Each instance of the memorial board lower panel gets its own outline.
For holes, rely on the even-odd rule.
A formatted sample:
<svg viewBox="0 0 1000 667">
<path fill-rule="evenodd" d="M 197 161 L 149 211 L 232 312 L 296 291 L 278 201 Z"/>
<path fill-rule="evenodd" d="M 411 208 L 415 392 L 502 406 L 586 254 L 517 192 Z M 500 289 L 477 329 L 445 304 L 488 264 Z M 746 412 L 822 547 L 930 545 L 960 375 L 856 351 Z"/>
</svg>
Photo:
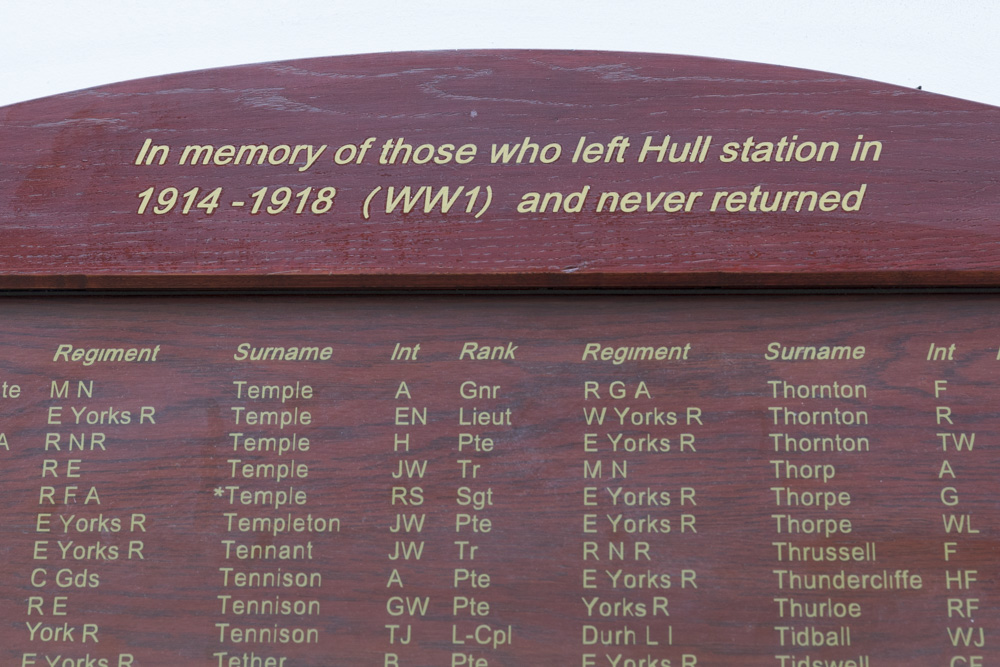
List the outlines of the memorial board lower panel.
<svg viewBox="0 0 1000 667">
<path fill-rule="evenodd" d="M 577 665 L 596 667 L 988 665 L 997 660 L 1000 434 L 1000 303 L 995 295 L 881 296 L 110 297 L 5 299 L 0 339 L 0 663 L 7 665 L 326 667 Z"/>
</svg>

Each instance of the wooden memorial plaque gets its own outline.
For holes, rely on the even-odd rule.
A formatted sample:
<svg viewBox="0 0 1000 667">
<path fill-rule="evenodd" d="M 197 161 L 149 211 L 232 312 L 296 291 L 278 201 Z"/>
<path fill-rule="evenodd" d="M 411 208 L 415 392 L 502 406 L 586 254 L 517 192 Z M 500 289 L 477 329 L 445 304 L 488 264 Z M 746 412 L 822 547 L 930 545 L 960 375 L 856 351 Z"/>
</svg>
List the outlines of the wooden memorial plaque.
<svg viewBox="0 0 1000 667">
<path fill-rule="evenodd" d="M 523 667 L 818 667 L 987 666 L 999 661 L 1000 393 L 1000 109 L 832 74 L 690 57 L 592 52 L 501 51 L 366 55 L 238 67 L 140 80 L 14 105 L 0 111 L 0 485 L 0 664 L 24 667 Z"/>
</svg>

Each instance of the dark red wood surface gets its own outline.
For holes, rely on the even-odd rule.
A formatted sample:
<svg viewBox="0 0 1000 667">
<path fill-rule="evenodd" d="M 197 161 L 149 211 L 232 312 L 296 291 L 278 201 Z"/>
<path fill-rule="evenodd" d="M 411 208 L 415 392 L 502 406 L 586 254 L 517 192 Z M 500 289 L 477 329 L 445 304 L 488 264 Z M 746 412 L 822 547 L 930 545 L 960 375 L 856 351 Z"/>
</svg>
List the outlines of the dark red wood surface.
<svg viewBox="0 0 1000 667">
<path fill-rule="evenodd" d="M 131 298 L 4 297 L 0 333 L 0 512 L 0 664 L 90 667 L 133 654 L 136 667 L 223 664 L 246 653 L 287 657 L 286 667 L 386 665 L 467 665 L 452 656 L 466 649 L 492 667 L 594 664 L 624 667 L 703 665 L 804 667 L 779 655 L 834 661 L 869 655 L 871 667 L 991 664 L 997 623 L 996 387 L 1000 386 L 996 299 L 984 296 L 366 297 L 240 296 L 240 290 L 460 290 L 528 288 L 995 287 L 999 285 L 1000 119 L 997 108 L 837 75 L 703 58 L 595 52 L 485 51 L 367 55 L 227 68 L 118 84 L 0 108 L 0 289 L 132 290 Z M 259 545 L 303 542 L 301 538 L 228 530 L 216 488 L 231 483 L 233 407 L 264 410 L 311 409 L 309 477 L 288 484 L 307 490 L 310 502 L 291 513 L 339 516 L 341 533 L 315 537 L 316 557 L 300 569 L 323 573 L 318 590 L 223 588 L 219 567 L 247 565 L 224 557 L 224 539 Z M 780 590 L 774 541 L 813 546 L 877 545 L 878 559 L 859 563 L 794 563 L 797 572 L 908 572 L 923 578 L 920 590 Z M 585 486 L 697 490 L 697 533 L 636 534 L 610 527 L 608 494 L 586 505 Z M 797 437 L 857 433 L 871 439 L 870 452 L 774 454 L 773 408 L 866 410 L 866 427 L 779 427 Z M 707 210 L 717 191 L 855 190 L 867 188 L 859 211 L 765 212 Z M 852 504 L 828 510 L 788 508 L 794 517 L 850 520 L 851 534 L 790 536 L 776 531 L 774 485 L 851 493 Z M 315 165 L 177 165 L 185 145 L 329 145 Z M 839 142 L 836 162 L 721 163 L 721 146 L 748 139 Z M 395 486 L 423 489 L 425 555 L 419 562 L 392 562 Z M 596 211 L 599 192 L 705 192 L 691 213 Z M 378 164 L 382 142 L 403 137 L 412 146 L 475 143 L 478 157 L 468 164 Z M 219 639 L 218 623 L 318 628 L 314 645 L 258 646 Z M 479 188 L 471 213 L 464 193 L 451 211 L 385 212 L 387 190 Z M 692 344 L 684 362 L 601 362 L 580 359 L 586 343 L 614 346 Z M 624 406 L 644 414 L 699 407 L 705 424 L 588 425 L 587 408 Z M 220 594 L 319 601 L 323 611 L 313 616 L 223 614 Z M 222 190 L 216 211 L 138 212 L 145 189 Z M 72 363 L 52 358 L 66 343 L 78 348 L 161 345 L 156 364 Z M 331 362 L 245 363 L 233 359 L 239 345 L 331 345 Z M 705 163 L 636 162 L 646 136 L 685 142 L 713 135 Z M 764 357 L 773 344 L 865 346 L 863 360 L 782 363 Z M 781 647 L 776 625 L 852 626 L 851 647 Z M 860 603 L 860 619 L 780 619 L 775 597 Z M 498 444 L 490 453 L 457 449 L 468 404 L 511 414 L 511 424 L 480 429 Z M 800 384 L 865 384 L 867 398 L 818 401 L 774 398 L 768 379 Z M 693 432 L 698 450 L 620 455 L 608 449 L 608 436 L 679 438 Z M 491 164 L 491 147 L 526 139 L 564 151 L 552 164 Z M 494 490 L 495 502 L 475 512 L 493 521 L 489 534 L 455 530 L 461 487 Z M 615 589 L 603 570 L 698 575 L 698 587 Z M 287 403 L 236 398 L 233 380 L 265 384 L 310 383 L 317 395 Z M 477 592 L 455 584 L 456 540 L 469 535 L 492 582 Z M 580 192 L 589 187 L 581 211 L 518 212 L 525 192 Z M 111 558 L 105 549 L 137 538 L 100 521 L 147 514 L 143 559 Z M 307 198 L 304 212 L 251 213 L 253 192 L 284 187 Z M 672 627 L 674 644 L 589 645 L 585 629 L 646 631 L 660 639 Z M 582 555 L 592 539 L 601 545 L 651 543 L 652 558 L 590 563 Z M 607 144 L 620 136 L 632 141 L 621 162 L 572 163 L 577 141 Z M 775 477 L 774 459 L 836 466 L 829 482 Z M 413 451 L 395 450 L 400 405 L 428 409 L 429 422 L 412 428 Z M 463 647 L 453 638 L 482 624 L 514 632 L 511 644 Z M 46 446 L 50 432 L 64 439 L 96 431 L 107 434 L 107 449 L 68 451 Z M 468 341 L 517 351 L 513 358 L 479 362 L 458 358 Z M 334 164 L 337 147 L 376 138 L 362 164 Z M 626 508 L 628 518 L 669 518 L 676 529 L 684 511 L 675 506 Z M 456 613 L 455 595 L 474 595 L 491 606 L 481 621 Z M 134 164 L 145 139 L 172 150 L 163 166 Z M 393 595 L 430 598 L 427 614 L 394 615 Z M 671 617 L 634 617 L 630 610 L 663 592 Z M 882 144 L 880 160 L 849 160 L 857 135 Z M 155 406 L 157 424 L 121 423 L 111 416 Z M 498 395 L 470 401 L 459 393 L 466 381 L 500 388 Z M 163 298 L 152 290 L 222 290 L 228 297 Z M 54 396 L 63 381 L 94 383 L 94 396 Z M 587 615 L 591 595 L 626 605 L 605 616 Z M 386 624 L 412 625 L 413 644 L 390 644 Z M 320 187 L 338 189 L 329 212 L 308 210 Z M 75 638 L 31 636 L 38 624 L 76 628 Z M 390 361 L 395 344 L 422 347 L 416 361 Z M 398 479 L 400 461 L 427 465 L 426 477 Z M 475 482 L 461 476 L 460 458 L 484 466 Z M 69 516 L 95 521 L 83 532 L 59 528 Z M 276 490 L 274 481 L 238 479 L 246 489 Z M 252 463 L 284 462 L 287 457 L 243 452 Z M 86 623 L 99 624 L 100 643 L 81 640 Z M 247 517 L 278 516 L 264 507 L 239 507 Z M 88 558 L 59 555 L 71 539 Z M 600 482 L 586 474 L 596 459 L 606 466 Z M 629 399 L 610 397 L 616 380 L 628 387 Z M 599 570 L 596 589 L 582 586 L 590 567 Z M 267 561 L 246 567 L 270 572 L 285 564 Z M 940 407 L 952 409 L 955 423 L 942 424 Z M 950 440 L 975 433 L 975 448 Z M 81 408 L 98 423 L 72 422 Z M 590 511 L 598 513 L 596 533 L 586 531 Z M 627 460 L 628 477 L 606 472 Z M 92 485 L 101 504 L 83 501 Z M 398 566 L 405 588 L 390 584 Z"/>
<path fill-rule="evenodd" d="M 217 665 L 216 652 L 288 657 L 287 667 L 384 666 L 386 653 L 398 653 L 401 665 L 450 665 L 453 653 L 472 653 L 494 667 L 586 664 L 583 656 L 669 659 L 674 667 L 693 654 L 699 666 L 772 666 L 779 654 L 837 661 L 867 654 L 873 667 L 947 664 L 954 655 L 998 660 L 996 449 L 1000 379 L 995 298 L 971 296 L 888 297 L 508 298 L 203 298 L 9 299 L 0 338 L 3 381 L 22 390 L 2 402 L 0 565 L 0 664 L 20 665 L 24 656 L 105 659 L 131 653 L 137 667 Z M 920 589 L 782 590 L 774 571 L 785 567 L 801 573 L 918 575 Z M 342 530 L 329 536 L 228 530 L 225 511 L 247 517 L 337 516 Z M 156 363 L 76 363 L 52 359 L 60 345 L 101 347 L 162 345 Z M 220 642 L 218 622 L 248 627 L 316 627 L 319 640 L 306 645 Z M 313 588 L 224 587 L 222 569 L 321 572 L 322 584 Z M 877 559 L 862 562 L 781 562 L 775 541 L 817 547 L 875 544 Z M 686 360 L 613 362 L 582 358 L 588 344 L 690 346 Z M 326 362 L 247 362 L 234 358 L 240 344 L 332 346 Z M 213 489 L 231 485 L 254 491 L 294 487 L 308 492 L 308 503 L 280 509 L 231 505 Z M 319 615 L 223 614 L 219 594 L 240 598 L 320 601 Z M 314 558 L 297 562 L 227 560 L 223 539 L 249 545 L 314 543 Z M 851 627 L 851 647 L 782 648 L 776 626 Z M 771 435 L 868 437 L 866 452 L 775 452 Z M 828 362 L 768 360 L 772 344 L 865 346 L 863 358 Z M 777 597 L 860 604 L 859 618 L 788 619 L 778 616 Z M 865 411 L 868 424 L 775 426 L 771 409 Z M 279 454 L 234 451 L 231 434 L 309 437 L 310 451 Z M 230 459 L 308 465 L 308 477 L 287 480 L 233 478 Z M 851 521 L 851 533 L 790 535 L 776 531 L 773 514 Z M 771 379 L 801 385 L 865 386 L 865 395 L 821 400 L 773 396 Z M 285 428 L 236 424 L 233 410 L 311 410 L 313 423 Z M 807 492 L 848 493 L 851 503 L 828 508 L 777 506 L 772 486 Z M 309 384 L 315 394 L 281 401 L 238 398 L 237 380 L 255 384 Z M 143 540 L 143 558 L 63 558 L 57 543 L 125 548 L 134 539 Z M 834 466 L 837 475 L 827 481 L 776 476 L 773 460 Z M 671 493 L 672 504 L 614 505 L 606 487 Z M 605 571 L 671 575 L 671 588 L 613 586 Z M 614 452 L 609 436 L 670 438 L 671 451 Z M 133 512 L 147 515 L 143 533 L 98 522 L 83 530 L 63 530 L 61 519 L 128 519 Z M 513 642 L 495 647 L 454 643 L 480 625 L 513 632 Z M 638 641 L 610 647 L 585 643 L 585 628 L 637 630 Z M 31 641 L 27 623 L 77 627 L 75 641 Z M 460 353 L 469 341 L 513 350 L 512 358 L 473 362 Z M 670 520 L 671 532 L 628 532 L 605 517 Z M 103 449 L 45 447 L 54 432 L 63 444 L 95 431 L 106 435 Z M 471 409 L 510 414 L 509 425 L 463 426 Z M 393 597 L 429 598 L 426 614 L 390 614 Z M 454 571 L 465 566 L 490 575 L 489 587 L 454 584 Z M 99 576 L 97 586 L 59 586 L 55 576 L 63 570 Z M 491 606 L 479 619 L 454 609 L 455 596 L 471 596 Z M 420 532 L 392 533 L 397 514 L 427 517 Z M 424 544 L 421 558 L 390 560 L 398 540 Z M 492 452 L 457 446 L 462 432 L 494 439 Z M 489 533 L 455 526 L 460 512 L 493 521 Z M 619 422 L 614 409 L 664 415 L 641 425 Z M 606 615 L 588 614 L 585 599 L 630 603 Z M 413 626 L 411 644 L 390 643 L 387 623 Z M 394 488 L 421 489 L 422 505 L 392 502 Z M 493 493 L 479 509 L 461 502 L 460 488 Z M 396 344 L 421 345 L 415 360 L 391 361 Z M 28 600 L 38 597 L 47 613 L 61 596 L 65 615 L 31 613 Z M 468 381 L 499 390 L 470 400 L 460 393 Z M 119 420 L 77 424 L 73 416 L 114 412 Z M 941 432 L 973 438 L 972 446 L 942 445 Z M 98 624 L 100 643 L 82 642 L 79 627 Z M 460 559 L 456 539 L 479 547 L 475 560 Z M 400 461 L 426 466 L 421 475 L 398 477 Z M 649 613 L 656 595 L 668 598 L 669 617 Z M 950 600 L 972 600 L 968 616 L 949 611 Z M 631 557 L 608 558 L 607 544 L 624 544 Z M 972 645 L 953 645 L 949 632 L 971 632 Z M 155 407 L 156 424 L 136 419 L 142 406 Z M 590 408 L 609 412 L 605 423 L 586 422 Z M 944 515 L 962 518 L 964 530 L 945 530 Z M 589 541 L 600 544 L 601 560 L 583 558 Z M 462 459 L 481 466 L 475 477 L 461 475 Z M 696 571 L 697 588 L 680 584 L 684 569 Z M 588 477 L 584 462 L 605 464 L 600 475 Z M 694 531 L 680 529 L 683 513 L 695 516 Z M 953 352 L 928 361 L 931 344 Z M 55 503 L 39 500 L 46 485 L 55 488 Z M 961 570 L 974 571 L 965 587 L 954 582 Z M 680 502 L 682 487 L 694 488 L 694 502 Z M 641 542 L 649 543 L 649 559 L 633 555 Z M 45 472 L 44 460 L 56 460 L 58 476 Z M 411 409 L 426 410 L 426 425 L 413 419 Z M 593 588 L 583 586 L 587 569 L 596 570 Z M 949 407 L 952 423 L 939 420 L 939 406 Z M 682 432 L 694 437 L 690 448 L 679 447 Z M 700 409 L 700 423 L 686 419 L 691 407 Z M 660 645 L 645 643 L 646 625 Z M 85 501 L 94 486 L 101 504 Z M 408 433 L 409 450 L 393 443 Z M 599 489 L 589 505 L 585 487 Z"/>
<path fill-rule="evenodd" d="M 218 69 L 126 82 L 5 107 L 0 117 L 0 288 L 387 288 L 995 285 L 999 279 L 1000 109 L 845 76 L 780 67 L 691 57 L 601 52 L 460 51 L 349 56 Z M 716 191 L 852 191 L 868 186 L 859 211 L 764 212 L 705 210 Z M 288 165 L 177 165 L 183 146 L 328 144 L 328 149 L 307 172 Z M 838 141 L 841 151 L 836 162 L 721 163 L 722 144 L 754 140 Z M 449 212 L 385 213 L 385 192 L 402 187 L 492 188 L 492 204 L 480 217 L 465 210 L 466 196 Z M 331 212 L 270 215 L 232 206 L 260 189 L 326 187 L 338 188 Z M 598 193 L 703 191 L 702 205 L 687 213 L 594 211 Z M 413 146 L 475 143 L 478 156 L 469 164 L 379 164 L 376 159 L 383 141 L 401 138 Z M 224 189 L 216 211 L 138 215 L 138 194 L 148 188 Z M 637 162 L 646 137 L 683 142 L 713 136 L 705 163 Z M 562 146 L 563 156 L 551 164 L 490 164 L 491 146 L 525 140 Z M 581 212 L 518 213 L 517 206 L 525 192 L 579 192 L 591 187 Z M 622 163 L 571 163 L 578 140 L 607 144 L 619 135 L 632 141 Z M 371 138 L 377 138 L 363 164 L 336 165 L 332 157 L 338 147 Z M 145 139 L 173 149 L 166 165 L 134 165 Z M 879 161 L 849 160 L 857 136 L 883 144 Z M 361 212 L 367 194 L 380 187 L 375 209 L 366 221 Z"/>
</svg>

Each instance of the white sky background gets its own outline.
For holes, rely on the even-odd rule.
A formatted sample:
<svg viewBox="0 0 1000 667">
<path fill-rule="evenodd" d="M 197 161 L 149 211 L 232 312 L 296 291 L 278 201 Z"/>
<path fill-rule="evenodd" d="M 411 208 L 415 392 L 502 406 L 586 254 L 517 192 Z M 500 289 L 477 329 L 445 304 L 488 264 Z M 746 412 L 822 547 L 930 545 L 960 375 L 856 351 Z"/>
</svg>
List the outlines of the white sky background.
<svg viewBox="0 0 1000 667">
<path fill-rule="evenodd" d="M 128 79 L 237 64 L 368 52 L 470 48 L 542 48 L 641 51 L 707 56 L 786 65 L 874 79 L 1000 106 L 1000 0 L 735 0 L 439 0 L 431 2 L 384 0 L 89 0 L 0 0 L 0 105 Z"/>
</svg>

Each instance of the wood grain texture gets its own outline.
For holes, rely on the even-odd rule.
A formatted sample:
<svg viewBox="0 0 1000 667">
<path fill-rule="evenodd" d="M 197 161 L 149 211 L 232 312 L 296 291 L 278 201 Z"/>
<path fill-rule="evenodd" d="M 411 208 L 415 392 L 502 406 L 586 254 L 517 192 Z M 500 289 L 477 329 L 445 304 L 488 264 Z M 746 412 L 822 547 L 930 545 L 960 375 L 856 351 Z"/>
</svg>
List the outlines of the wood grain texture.
<svg viewBox="0 0 1000 667">
<path fill-rule="evenodd" d="M 384 666 L 386 653 L 398 653 L 401 665 L 449 665 L 454 653 L 470 652 L 493 667 L 581 665 L 585 654 L 671 661 L 673 667 L 692 654 L 700 665 L 774 666 L 777 654 L 836 661 L 867 654 L 873 667 L 946 664 L 953 655 L 998 659 L 998 457 L 996 299 L 982 296 L 871 297 L 303 298 L 8 298 L 0 341 L 3 381 L 22 390 L 0 402 L 5 447 L 0 445 L 0 662 L 19 665 L 24 654 L 101 659 L 132 653 L 137 667 L 216 666 L 218 652 L 288 657 L 287 667 Z M 802 574 L 917 575 L 920 588 L 783 590 L 774 571 L 787 568 Z M 253 518 L 337 516 L 343 521 L 337 534 L 282 534 L 229 528 L 226 512 Z M 63 343 L 83 348 L 108 346 L 111 322 L 115 346 L 161 346 L 156 363 L 77 363 L 52 358 Z M 248 627 L 316 627 L 319 640 L 309 644 L 243 644 L 220 640 L 218 622 Z M 876 561 L 780 562 L 775 541 L 838 548 L 874 542 Z M 582 356 L 591 342 L 607 346 L 692 345 L 683 361 L 598 361 Z M 331 346 L 329 362 L 246 362 L 234 357 L 243 344 Z M 321 572 L 319 587 L 225 587 L 225 567 L 243 571 Z M 256 491 L 294 487 L 309 493 L 306 504 L 281 508 L 233 505 L 213 490 L 230 485 Z M 232 614 L 218 595 L 249 599 L 274 597 L 320 602 L 319 615 Z M 767 359 L 770 344 L 865 346 L 864 358 L 822 362 Z M 227 558 L 223 539 L 250 545 L 314 543 L 313 558 L 297 562 Z M 852 629 L 851 647 L 782 647 L 776 625 Z M 772 433 L 869 439 L 864 451 L 776 452 Z M 866 424 L 775 425 L 772 409 L 865 411 Z M 781 618 L 775 598 L 860 605 L 857 618 Z M 278 454 L 234 449 L 232 432 L 259 437 L 308 436 L 311 449 Z M 31 640 L 26 622 L 99 626 L 99 642 Z M 305 463 L 309 475 L 280 482 L 232 475 L 234 457 L 254 464 Z M 312 423 L 285 428 L 237 423 L 234 410 L 311 410 Z M 851 532 L 790 534 L 776 530 L 775 513 L 806 519 L 848 520 Z M 865 386 L 865 394 L 823 399 L 775 396 L 771 380 L 798 386 Z M 58 542 L 125 550 L 134 539 L 143 540 L 144 558 L 62 558 Z M 850 496 L 830 508 L 777 505 L 773 486 Z M 259 400 L 237 396 L 236 380 L 258 385 L 310 385 L 311 397 Z M 453 626 L 463 635 L 481 625 L 513 631 L 513 642 L 498 647 L 454 643 Z M 776 475 L 773 459 L 834 466 L 836 475 L 827 481 Z M 134 511 L 147 517 L 142 533 L 101 525 L 64 531 L 62 520 L 129 519 Z M 606 488 L 669 493 L 672 504 L 616 505 Z M 614 586 L 605 571 L 671 576 L 670 588 Z M 671 450 L 614 452 L 611 438 L 670 438 Z M 468 341 L 515 350 L 510 358 L 476 362 L 460 356 Z M 587 644 L 585 627 L 639 632 L 636 643 Z M 671 521 L 671 532 L 629 531 L 606 516 Z M 426 614 L 392 614 L 394 596 L 429 597 Z M 52 443 L 95 432 L 106 435 L 101 448 L 56 449 Z M 472 408 L 510 414 L 509 424 L 463 425 Z M 55 576 L 62 570 L 99 576 L 98 586 L 60 586 Z M 455 569 L 468 567 L 492 577 L 486 588 L 455 583 Z M 454 608 L 455 596 L 471 596 L 491 606 L 479 619 Z M 955 647 L 948 633 L 984 630 L 984 646 Z M 399 540 L 424 544 L 421 559 L 390 559 Z M 41 597 L 47 610 L 62 595 L 66 616 L 33 615 L 28 600 Z M 427 517 L 421 531 L 392 532 L 398 514 Z M 493 521 L 489 533 L 455 526 L 461 512 Z M 394 502 L 394 488 L 421 489 L 423 503 L 414 507 Z M 492 438 L 492 451 L 457 446 L 462 432 Z M 411 644 L 391 644 L 386 624 L 412 625 Z M 461 503 L 462 488 L 494 492 L 483 508 Z M 120 420 L 78 425 L 73 415 L 113 410 Z M 588 612 L 585 599 L 632 604 L 606 615 Z M 975 436 L 973 447 L 942 446 L 941 431 Z M 391 361 L 395 344 L 422 345 L 415 359 Z M 949 599 L 976 600 L 971 617 L 949 613 Z M 621 425 L 614 409 L 662 416 Z M 480 549 L 474 560 L 461 559 L 454 541 L 465 539 Z M 946 530 L 942 516 L 972 517 L 965 531 Z M 498 390 L 469 399 L 460 392 L 468 381 Z M 400 461 L 427 465 L 422 475 L 398 476 Z M 670 616 L 649 613 L 657 595 L 667 597 Z M 976 571 L 968 587 L 946 579 L 964 569 Z M 135 419 L 142 406 L 156 407 L 156 424 Z M 661 642 L 673 627 L 673 645 L 646 643 L 645 627 Z M 461 459 L 481 466 L 475 477 L 463 476 Z M 584 462 L 605 464 L 600 477 L 587 476 Z M 625 545 L 629 557 L 609 557 L 608 544 Z M 697 587 L 680 585 L 684 570 L 695 570 Z M 608 410 L 603 424 L 586 418 L 589 409 Z M 931 343 L 954 352 L 928 361 Z M 585 557 L 588 542 L 600 545 L 600 560 Z M 696 517 L 695 530 L 680 528 L 684 513 Z M 59 477 L 46 472 L 45 460 L 57 460 Z M 681 488 L 694 488 L 693 501 L 681 503 Z M 627 475 L 611 473 L 615 461 L 627 463 Z M 409 409 L 426 410 L 426 423 L 414 420 Z M 950 408 L 951 423 L 941 422 L 939 405 Z M 55 488 L 54 503 L 42 499 L 46 486 Z M 102 502 L 84 502 L 92 486 Z M 393 444 L 407 433 L 408 449 Z M 403 586 L 389 585 L 397 569 Z M 648 558 L 634 551 L 648 542 Z M 66 395 L 52 393 L 68 380 Z"/>
<path fill-rule="evenodd" d="M 138 80 L 14 105 L 0 110 L 0 287 L 21 289 L 198 288 L 423 288 L 799 286 L 989 286 L 998 284 L 1000 109 L 850 77 L 772 66 L 680 56 L 592 52 L 460 51 L 352 56 L 226 68 Z M 706 206 L 716 191 L 853 190 L 868 185 L 858 211 L 710 212 Z M 480 219 L 465 211 L 466 198 L 450 212 L 385 213 L 385 207 L 363 220 L 360 207 L 372 188 L 491 186 L 494 202 Z M 327 152 L 305 173 L 289 165 L 176 165 L 182 147 L 207 144 L 329 145 Z M 839 141 L 837 162 L 719 163 L 723 142 L 741 142 L 752 135 L 756 141 Z M 325 215 L 254 215 L 230 204 L 263 187 L 316 188 L 337 187 L 334 209 Z M 224 188 L 223 205 L 212 214 L 137 215 L 138 193 L 149 187 Z M 379 164 L 373 158 L 385 140 L 403 137 L 410 144 L 474 143 L 480 149 L 474 162 L 462 165 Z M 688 213 L 595 211 L 598 192 L 670 192 L 705 191 L 701 206 Z M 712 149 L 705 163 L 674 164 L 635 160 L 645 138 L 668 136 L 679 143 L 712 134 Z M 528 136 L 541 145 L 559 143 L 564 156 L 553 164 L 490 164 L 491 145 L 522 142 Z M 518 213 L 516 206 L 526 192 L 577 192 L 591 188 L 583 211 Z M 581 137 L 607 145 L 617 135 L 632 140 L 623 163 L 572 164 L 569 157 Z M 338 166 L 331 157 L 338 146 L 378 138 L 364 163 Z M 173 148 L 168 164 L 136 167 L 135 158 L 145 139 Z M 883 143 L 878 162 L 848 160 L 857 135 Z"/>
</svg>

